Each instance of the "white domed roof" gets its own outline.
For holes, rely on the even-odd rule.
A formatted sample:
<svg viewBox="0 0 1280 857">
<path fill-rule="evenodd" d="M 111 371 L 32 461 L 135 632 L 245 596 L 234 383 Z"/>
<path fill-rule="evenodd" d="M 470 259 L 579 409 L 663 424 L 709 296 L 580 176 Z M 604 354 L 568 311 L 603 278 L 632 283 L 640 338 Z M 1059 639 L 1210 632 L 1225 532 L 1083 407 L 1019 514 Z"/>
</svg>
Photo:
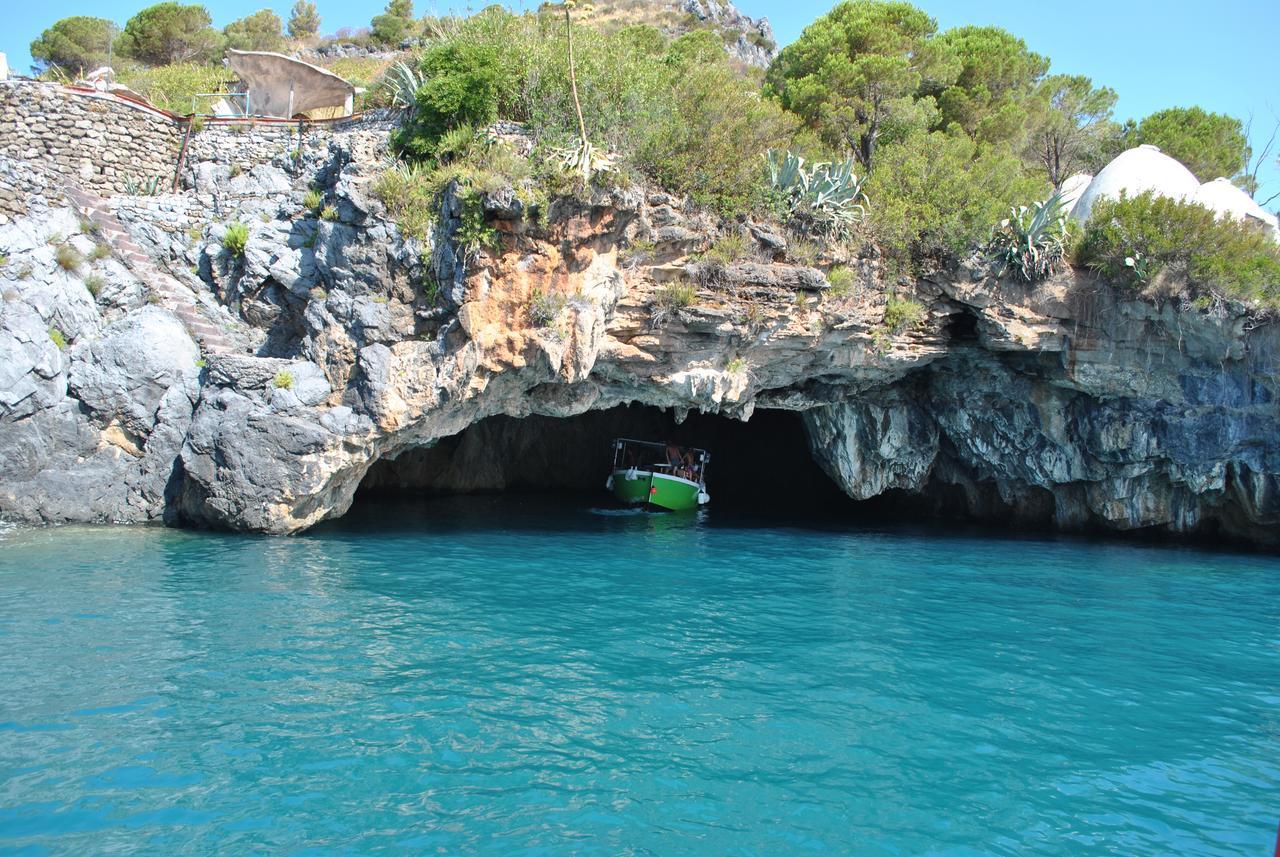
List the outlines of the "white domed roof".
<svg viewBox="0 0 1280 857">
<path fill-rule="evenodd" d="M 1122 193 L 1131 198 L 1150 191 L 1157 195 L 1181 201 L 1191 201 L 1196 195 L 1201 184 L 1186 167 L 1176 160 L 1164 154 L 1155 146 L 1143 145 L 1124 152 L 1111 161 L 1093 180 L 1077 202 L 1072 217 L 1081 222 L 1087 221 L 1095 202 L 1101 198 L 1118 199 Z"/>
<path fill-rule="evenodd" d="M 1059 190 L 1066 213 L 1070 214 L 1083 194 L 1092 182 L 1094 177 L 1087 173 L 1080 173 L 1067 178 L 1062 184 Z"/>
<path fill-rule="evenodd" d="M 1252 218 L 1269 226 L 1274 230 L 1277 226 L 1277 218 L 1262 208 L 1244 191 L 1236 186 L 1227 178 L 1219 178 L 1204 184 L 1199 188 L 1194 201 L 1222 216 L 1230 217 L 1236 220 Z"/>
</svg>

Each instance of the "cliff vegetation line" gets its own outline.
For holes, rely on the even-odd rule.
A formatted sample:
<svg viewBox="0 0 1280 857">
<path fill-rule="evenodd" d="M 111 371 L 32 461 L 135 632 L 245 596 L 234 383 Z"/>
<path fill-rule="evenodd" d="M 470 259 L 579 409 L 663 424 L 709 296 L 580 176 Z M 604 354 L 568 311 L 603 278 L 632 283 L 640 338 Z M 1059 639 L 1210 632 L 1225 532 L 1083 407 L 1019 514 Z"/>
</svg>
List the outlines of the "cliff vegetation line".
<svg viewBox="0 0 1280 857">
<path fill-rule="evenodd" d="M 412 0 L 394 0 L 363 29 L 345 27 L 323 39 L 314 3 L 297 0 L 287 23 L 265 9 L 216 30 L 205 6 L 167 2 L 141 9 L 121 27 L 103 18 L 76 16 L 53 23 L 31 46 L 38 67 L 46 76 L 72 76 L 112 59 L 124 79 L 160 105 L 187 113 L 197 93 L 224 87 L 232 76 L 219 62 L 224 48 L 298 51 L 369 88 L 364 107 L 406 105 L 412 113 L 396 142 L 404 158 L 427 168 L 414 179 L 427 190 L 387 183 L 387 202 L 407 212 L 420 208 L 396 199 L 438 195 L 452 178 L 481 192 L 515 185 L 531 203 L 573 191 L 563 168 L 573 150 L 591 146 L 611 167 L 596 174 L 596 183 L 618 187 L 650 181 L 727 215 L 747 214 L 800 225 L 762 163 L 769 150 L 788 150 L 812 163 L 852 161 L 867 213 L 837 235 L 845 256 L 881 256 L 893 270 L 917 274 L 984 245 L 1011 209 L 1045 199 L 1074 173 L 1095 171 L 1123 150 L 1149 142 L 1186 164 L 1202 183 L 1224 175 L 1252 194 L 1266 150 L 1253 158 L 1241 120 L 1192 106 L 1164 108 L 1139 122 L 1114 122 L 1115 92 L 1080 75 L 1051 73 L 1051 61 L 1002 28 L 968 26 L 940 32 L 934 19 L 908 3 L 846 0 L 813 23 L 779 54 L 767 22 L 748 19 L 729 4 L 704 0 L 544 4 L 536 11 L 517 15 L 494 5 L 470 17 L 415 16 Z M 1142 223 L 1143 212 L 1121 206 L 1078 253 L 1082 234 L 1064 234 L 1064 257 L 1144 287 L 1167 268 L 1171 278 L 1199 284 L 1188 298 L 1240 298 L 1272 304 L 1280 256 L 1268 244 L 1238 240 L 1210 219 L 1197 233 L 1213 233 L 1191 253 L 1169 253 Z M 485 137 L 484 130 L 499 119 L 520 122 L 535 145 L 515 155 Z M 577 87 L 571 85 L 563 17 L 571 13 Z M 1116 271 L 1115 258 L 1135 260 L 1127 271 Z"/>
</svg>

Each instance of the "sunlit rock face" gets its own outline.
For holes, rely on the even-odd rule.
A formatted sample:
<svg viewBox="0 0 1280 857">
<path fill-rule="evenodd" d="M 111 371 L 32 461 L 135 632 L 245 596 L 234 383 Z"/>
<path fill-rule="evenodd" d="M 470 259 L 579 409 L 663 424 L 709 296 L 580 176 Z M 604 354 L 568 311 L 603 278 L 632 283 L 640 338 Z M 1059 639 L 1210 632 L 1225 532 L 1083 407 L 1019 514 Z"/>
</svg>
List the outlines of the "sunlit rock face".
<svg viewBox="0 0 1280 857">
<path fill-rule="evenodd" d="M 1082 274 L 1067 273 L 1032 287 L 997 278 L 979 261 L 891 289 L 919 304 L 919 316 L 892 326 L 886 315 L 889 289 L 874 258 L 842 260 L 853 276 L 834 295 L 821 268 L 788 261 L 786 238 L 760 223 L 721 222 L 664 193 L 627 190 L 559 201 L 535 215 L 513 191 L 482 198 L 489 239 L 463 243 L 464 205 L 449 192 L 425 240 L 404 236 L 369 190 L 385 162 L 385 137 L 355 132 L 306 145 L 298 166 L 261 165 L 229 182 L 201 162 L 189 164 L 186 179 L 203 203 L 249 226 L 243 256 L 229 257 L 215 229 L 192 242 L 179 196 L 134 216 L 128 227 L 159 263 L 182 275 L 226 333 L 226 348 L 197 352 L 178 319 L 134 276 L 108 262 L 96 296 L 54 262 L 45 234 L 25 220 L 0 229 L 0 247 L 11 259 L 0 272 L 0 352 L 11 356 L 0 374 L 0 515 L 21 520 L 166 520 L 196 526 L 290 534 L 346 512 L 361 481 L 397 479 L 379 461 L 420 468 L 412 483 L 466 491 L 530 480 L 538 471 L 486 468 L 483 441 L 519 450 L 521 417 L 565 418 L 636 403 L 682 418 L 701 413 L 748 421 L 765 410 L 800 413 L 812 457 L 851 499 L 897 496 L 981 518 L 1081 528 L 1227 534 L 1274 545 L 1280 517 L 1276 326 L 1238 310 L 1216 314 L 1134 298 Z M 303 209 L 303 194 L 313 182 L 321 186 L 337 217 L 317 221 Z M 468 437 L 457 455 L 432 457 L 440 442 L 499 414 L 508 418 Z M 744 249 L 739 258 L 717 261 L 707 247 L 731 234 Z M 76 218 L 54 200 L 48 212 L 72 235 Z M 55 325 L 71 339 L 65 350 L 49 339 Z M 568 446 L 587 436 L 565 431 Z"/>
</svg>

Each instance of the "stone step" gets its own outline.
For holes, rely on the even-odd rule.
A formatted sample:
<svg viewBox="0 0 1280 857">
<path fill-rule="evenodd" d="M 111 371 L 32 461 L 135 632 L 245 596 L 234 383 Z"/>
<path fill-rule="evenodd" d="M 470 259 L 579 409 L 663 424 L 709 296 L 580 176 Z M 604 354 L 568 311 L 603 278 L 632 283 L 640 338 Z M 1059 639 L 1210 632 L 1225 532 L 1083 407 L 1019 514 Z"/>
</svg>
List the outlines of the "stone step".
<svg viewBox="0 0 1280 857">
<path fill-rule="evenodd" d="M 137 243 L 133 241 L 127 229 L 100 197 L 69 184 L 64 189 L 65 194 L 82 216 L 92 225 L 114 253 L 161 301 L 165 308 L 177 316 L 205 352 L 214 354 L 232 351 L 230 344 L 217 325 L 204 317 L 192 291 L 173 276 L 161 270 Z"/>
</svg>

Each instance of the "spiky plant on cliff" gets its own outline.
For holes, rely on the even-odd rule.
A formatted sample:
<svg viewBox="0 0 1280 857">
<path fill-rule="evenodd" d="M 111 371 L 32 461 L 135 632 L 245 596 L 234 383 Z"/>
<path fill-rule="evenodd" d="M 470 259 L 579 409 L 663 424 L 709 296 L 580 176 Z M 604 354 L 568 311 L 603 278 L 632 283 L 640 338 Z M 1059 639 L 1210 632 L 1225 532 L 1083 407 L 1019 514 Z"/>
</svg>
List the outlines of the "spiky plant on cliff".
<svg viewBox="0 0 1280 857">
<path fill-rule="evenodd" d="M 829 235 L 843 235 L 866 218 L 870 202 L 863 188 L 865 181 L 854 172 L 854 160 L 850 158 L 842 162 L 816 162 L 806 166 L 805 159 L 789 151 L 770 150 L 766 156 L 766 165 L 772 190 L 780 196 L 789 220 L 801 231 Z"/>
<path fill-rule="evenodd" d="M 1052 275 L 1065 261 L 1067 253 L 1068 221 L 1065 203 L 1060 193 L 1054 193 L 1048 200 L 1028 206 L 1020 206 L 1011 210 L 1010 217 L 1003 220 L 992 232 L 989 248 L 1006 270 L 1012 269 L 1019 278 L 1029 283 L 1036 282 Z"/>
<path fill-rule="evenodd" d="M 574 53 L 572 11 L 577 5 L 576 0 L 565 0 L 562 4 L 565 16 L 566 45 L 570 85 L 579 131 L 578 141 L 573 147 L 557 150 L 561 166 L 566 172 L 579 172 L 585 184 L 589 184 L 594 174 L 614 169 L 614 160 L 606 153 L 593 146 L 588 137 L 577 85 L 576 63 Z M 595 10 L 593 4 L 585 4 L 582 11 L 587 14 Z"/>
</svg>

